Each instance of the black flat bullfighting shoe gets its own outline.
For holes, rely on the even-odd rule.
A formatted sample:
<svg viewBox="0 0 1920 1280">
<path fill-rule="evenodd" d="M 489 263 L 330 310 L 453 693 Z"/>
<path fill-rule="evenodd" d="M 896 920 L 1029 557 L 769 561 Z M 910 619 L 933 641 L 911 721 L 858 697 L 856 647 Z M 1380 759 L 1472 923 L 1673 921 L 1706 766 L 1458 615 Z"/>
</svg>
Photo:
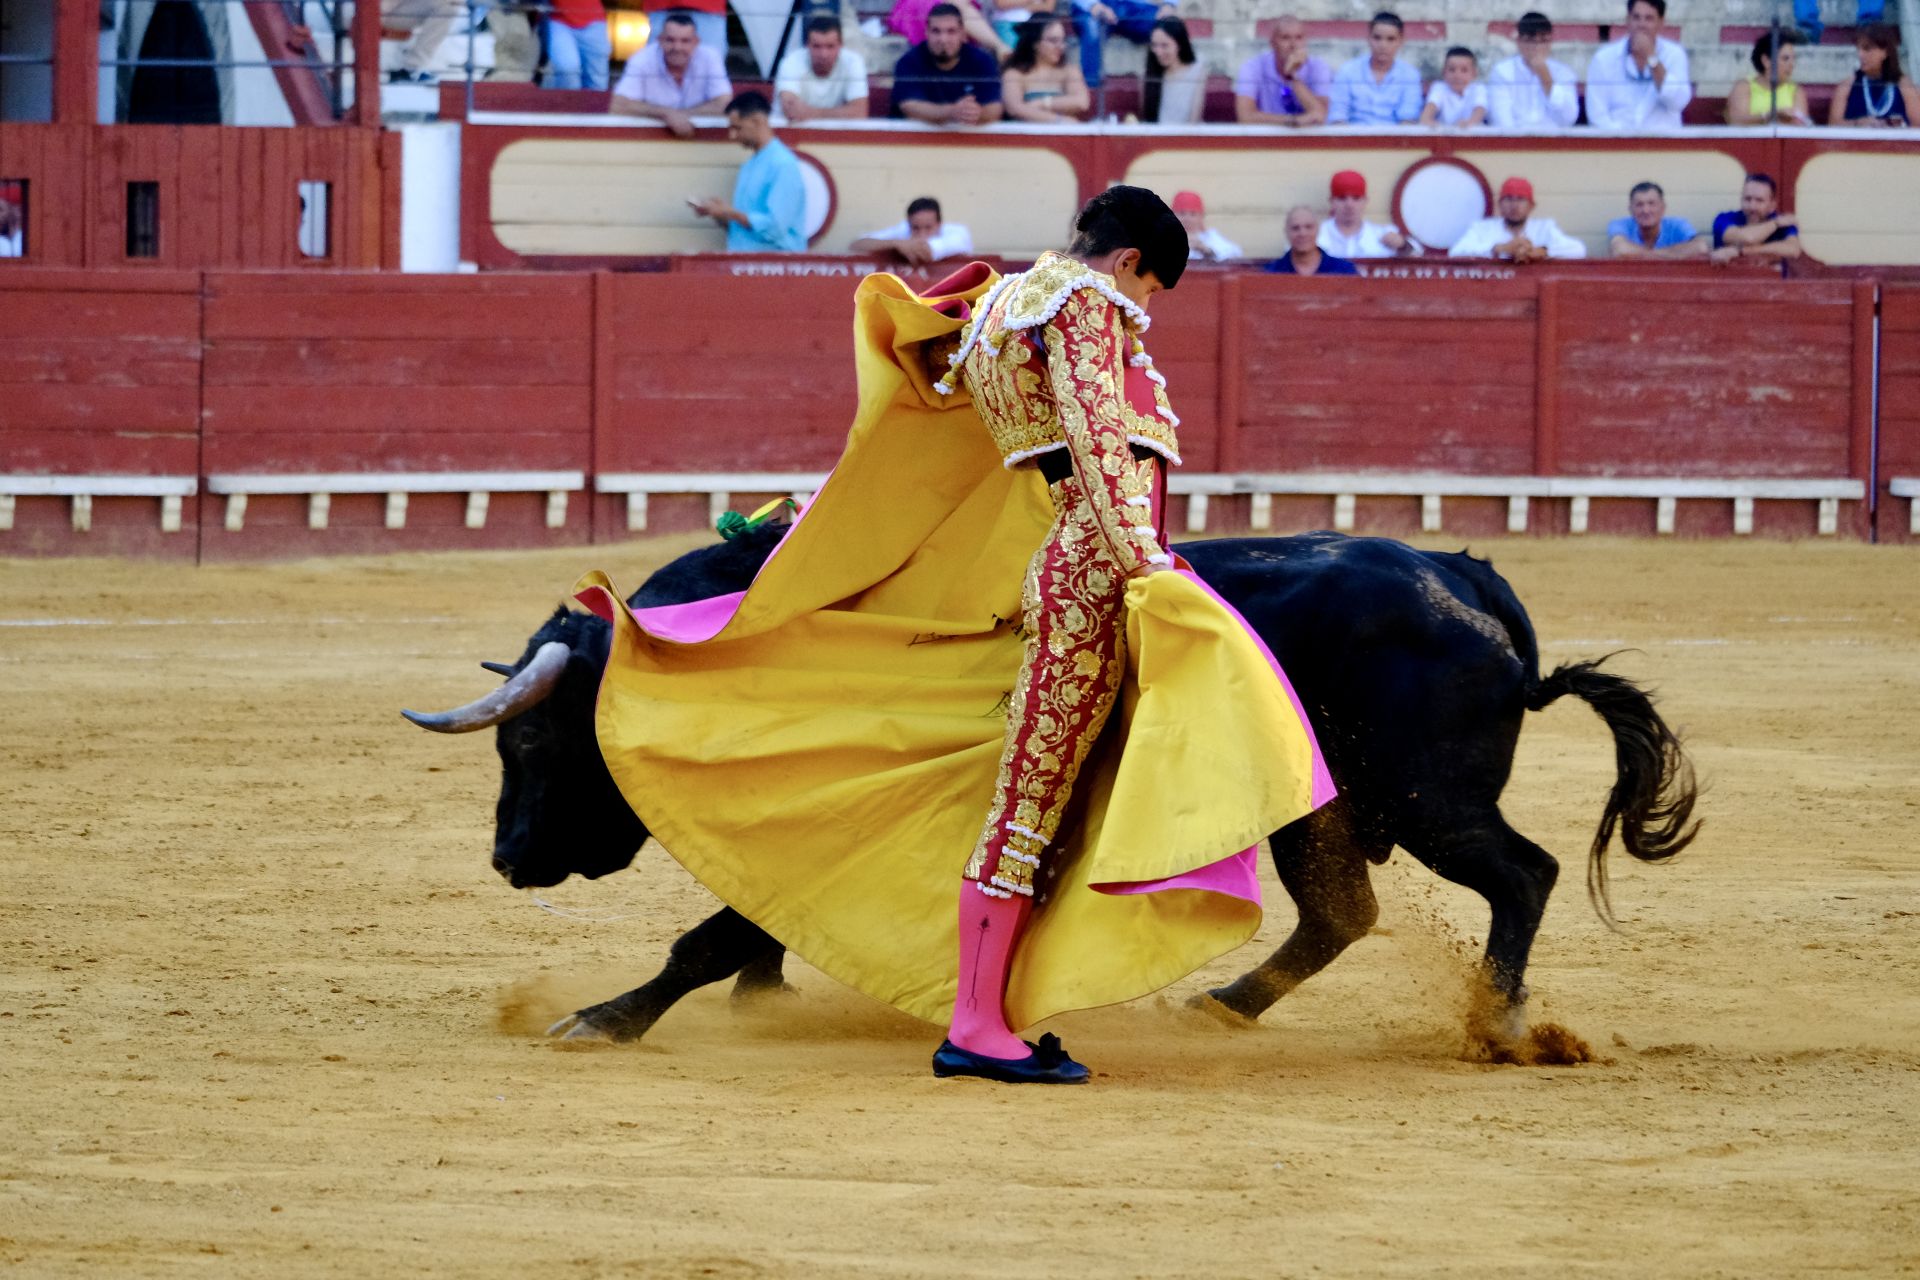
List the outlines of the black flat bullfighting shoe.
<svg viewBox="0 0 1920 1280">
<path fill-rule="evenodd" d="M 1026 1042 L 1033 1052 L 1023 1059 L 990 1058 L 958 1047 L 945 1040 L 932 1058 L 933 1073 L 940 1078 L 969 1076 L 1007 1083 L 1082 1084 L 1091 1076 L 1088 1068 L 1069 1057 L 1057 1036 L 1050 1033 L 1042 1036 L 1038 1043 Z"/>
</svg>

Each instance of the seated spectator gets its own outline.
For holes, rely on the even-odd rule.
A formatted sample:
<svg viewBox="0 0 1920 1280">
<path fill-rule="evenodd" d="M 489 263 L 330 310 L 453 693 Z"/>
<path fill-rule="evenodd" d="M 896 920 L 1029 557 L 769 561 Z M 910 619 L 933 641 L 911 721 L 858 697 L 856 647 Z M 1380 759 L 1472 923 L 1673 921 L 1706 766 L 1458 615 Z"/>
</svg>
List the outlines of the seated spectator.
<svg viewBox="0 0 1920 1280">
<path fill-rule="evenodd" d="M 19 184 L 15 182 L 0 182 L 0 258 L 18 258 L 25 255 L 25 222 L 22 195 Z"/>
<path fill-rule="evenodd" d="M 1149 123 L 1187 125 L 1200 123 L 1203 115 L 1208 77 L 1206 67 L 1197 61 L 1186 24 L 1179 17 L 1157 19 L 1148 43 L 1148 55 L 1144 80 L 1142 118 Z"/>
<path fill-rule="evenodd" d="M 1397 57 L 1404 38 L 1404 23 L 1395 13 L 1383 11 L 1376 14 L 1369 27 L 1369 54 L 1349 61 L 1335 73 L 1329 99 L 1328 122 L 1335 124 L 1405 124 L 1416 120 L 1421 110 L 1421 78 L 1412 65 Z"/>
<path fill-rule="evenodd" d="M 1056 124 L 1080 122 L 1091 107 L 1091 97 L 1080 66 L 1069 60 L 1067 26 L 1061 18 L 1043 17 L 1031 19 L 1021 27 L 1014 50 L 1002 72 L 1001 95 L 1007 117 L 1031 122 Z"/>
<path fill-rule="evenodd" d="M 1236 120 L 1240 124 L 1315 125 L 1325 122 L 1334 73 L 1325 61 L 1307 54 L 1304 23 L 1291 14 L 1278 17 L 1270 31 L 1269 50 L 1246 60 L 1234 80 Z"/>
<path fill-rule="evenodd" d="M 698 215 L 711 218 L 726 231 L 727 252 L 804 252 L 808 244 L 804 224 L 806 196 L 798 158 L 775 134 L 770 118 L 771 106 L 758 91 L 746 91 L 727 103 L 728 136 L 751 152 L 738 174 L 730 203 L 716 196 L 688 202 Z"/>
<path fill-rule="evenodd" d="M 1771 124 L 1776 122 L 1806 126 L 1813 125 L 1804 88 L 1793 81 L 1796 59 L 1797 33 L 1782 33 L 1779 47 L 1777 79 L 1774 72 L 1773 37 L 1770 33 L 1757 38 L 1750 60 L 1756 74 L 1748 80 L 1734 83 L 1727 99 L 1727 121 L 1733 125 Z"/>
<path fill-rule="evenodd" d="M 840 19 L 827 13 L 810 17 L 805 28 L 805 49 L 794 48 L 781 59 L 775 75 L 776 104 L 786 120 L 797 123 L 825 119 L 865 119 L 868 115 L 868 68 L 861 53 L 845 48 Z"/>
<path fill-rule="evenodd" d="M 999 72 L 992 55 L 966 42 L 959 9 L 949 2 L 936 5 L 927 15 L 925 41 L 909 49 L 895 64 L 891 115 L 932 123 L 970 126 L 998 121 L 1003 113 Z"/>
<path fill-rule="evenodd" d="M 920 197 L 908 204 L 906 219 L 890 227 L 874 232 L 853 242 L 849 251 L 857 253 L 891 254 L 906 262 L 921 265 L 957 257 L 970 256 L 974 251 L 969 229 L 962 224 L 945 222 L 939 202 L 931 197 Z"/>
<path fill-rule="evenodd" d="M 1794 215 L 1778 210 L 1777 184 L 1771 176 L 1763 173 L 1749 174 L 1743 188 L 1740 208 L 1717 215 L 1713 224 L 1711 261 L 1717 265 L 1725 265 L 1737 259 L 1773 260 L 1799 258 L 1802 253 Z"/>
<path fill-rule="evenodd" d="M 1688 56 L 1683 46 L 1660 35 L 1666 11 L 1666 0 L 1628 0 L 1628 35 L 1601 47 L 1590 61 L 1587 74 L 1587 114 L 1589 123 L 1598 129 L 1628 131 L 1678 129 L 1682 123 L 1682 112 L 1692 97 Z"/>
<path fill-rule="evenodd" d="M 609 109 L 614 114 L 660 119 L 675 136 L 687 138 L 695 134 L 694 115 L 716 115 L 725 109 L 733 94 L 720 55 L 700 42 L 694 23 L 684 14 L 674 14 L 664 18 L 649 44 L 629 60 L 610 100 Z"/>
<path fill-rule="evenodd" d="M 1920 117 L 1920 90 L 1903 72 L 1899 57 L 1899 29 L 1881 23 L 1861 29 L 1855 40 L 1860 64 L 1849 84 L 1835 87 L 1829 111 L 1829 124 L 1862 127 L 1905 127 Z"/>
<path fill-rule="evenodd" d="M 642 0 L 641 7 L 647 15 L 652 29 L 657 31 L 663 18 L 675 14 L 683 15 L 694 24 L 701 45 L 715 53 L 724 63 L 728 50 L 727 0 Z"/>
<path fill-rule="evenodd" d="M 1707 250 L 1705 239 L 1687 219 L 1667 216 L 1663 188 L 1647 180 L 1636 185 L 1630 191 L 1629 216 L 1613 220 L 1608 227 L 1610 251 L 1613 256 L 1655 259 L 1682 259 L 1702 256 Z"/>
<path fill-rule="evenodd" d="M 972 0 L 897 0 L 886 22 L 890 29 L 916 46 L 926 42 L 929 20 L 934 12 L 943 7 L 953 7 L 967 38 L 992 53 L 996 66 L 1010 54 L 1011 46 L 999 34 Z"/>
<path fill-rule="evenodd" d="M 1819 10 L 1819 0 L 1793 0 L 1795 24 L 1810 44 L 1819 45 L 1824 30 L 1824 25 Z M 1855 7 L 1855 27 L 1860 28 L 1881 23 L 1885 12 L 1885 0 L 1858 0 Z"/>
<path fill-rule="evenodd" d="M 1198 193 L 1191 191 L 1180 191 L 1174 197 L 1170 206 L 1187 231 L 1190 259 L 1217 261 L 1237 259 L 1245 256 L 1241 247 L 1207 225 L 1204 202 Z"/>
<path fill-rule="evenodd" d="M 1501 187 L 1498 200 L 1499 215 L 1474 221 L 1449 251 L 1453 258 L 1492 258 L 1527 263 L 1553 258 L 1578 259 L 1587 257 L 1584 243 L 1565 234 L 1551 218 L 1533 218 L 1534 194 L 1530 183 L 1525 178 L 1509 178 Z"/>
<path fill-rule="evenodd" d="M 1331 215 L 1318 225 L 1317 234 L 1318 247 L 1337 257 L 1348 259 L 1392 257 L 1416 252 L 1419 246 L 1391 225 L 1366 222 L 1363 217 L 1368 201 L 1365 178 L 1355 170 L 1336 173 L 1330 183 Z"/>
<path fill-rule="evenodd" d="M 1145 44 L 1150 38 L 1153 25 L 1159 18 L 1174 15 L 1176 5 L 1159 0 L 1072 0 L 1073 19 L 1080 46 L 1081 64 L 1085 81 L 1096 88 L 1103 82 L 1104 39 L 1111 34 L 1119 35 L 1137 44 Z"/>
<path fill-rule="evenodd" d="M 389 82 L 400 83 L 433 84 L 438 78 L 431 69 L 438 57 L 441 47 L 462 10 L 456 0 L 381 0 L 380 9 L 382 26 L 409 32 L 409 38 L 400 49 L 400 67 L 389 74 Z M 593 0 L 594 7 L 598 8 L 598 0 Z"/>
<path fill-rule="evenodd" d="M 1315 209 L 1306 205 L 1298 205 L 1289 209 L 1285 217 L 1285 232 L 1290 248 L 1289 252 L 1268 265 L 1268 272 L 1303 276 L 1324 275 L 1340 275 L 1357 276 L 1359 272 L 1353 262 L 1325 253 L 1316 242 L 1319 215 Z"/>
<path fill-rule="evenodd" d="M 1543 13 L 1527 12 L 1516 23 L 1516 42 L 1520 52 L 1494 65 L 1488 76 L 1488 121 L 1495 128 L 1541 130 L 1574 127 L 1580 110 L 1574 69 L 1552 58 L 1553 24 Z"/>
<path fill-rule="evenodd" d="M 609 28 L 602 0 L 553 0 L 544 28 L 547 47 L 548 76 L 544 88 L 603 90 L 609 85 L 611 46 Z"/>
<path fill-rule="evenodd" d="M 1447 51 L 1443 63 L 1442 78 L 1431 86 L 1419 120 L 1422 124 L 1451 127 L 1469 127 L 1484 124 L 1488 114 L 1487 87 L 1479 82 L 1477 58 L 1471 49 L 1457 45 Z"/>
</svg>

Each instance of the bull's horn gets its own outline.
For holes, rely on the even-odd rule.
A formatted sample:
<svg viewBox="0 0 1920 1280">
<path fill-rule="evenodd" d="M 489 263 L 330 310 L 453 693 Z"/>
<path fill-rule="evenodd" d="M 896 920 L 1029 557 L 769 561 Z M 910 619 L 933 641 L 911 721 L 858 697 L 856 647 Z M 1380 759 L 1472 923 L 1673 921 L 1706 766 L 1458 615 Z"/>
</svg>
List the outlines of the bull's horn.
<svg viewBox="0 0 1920 1280">
<path fill-rule="evenodd" d="M 511 664 L 483 661 L 479 664 L 483 669 L 505 678 L 510 678 L 516 673 L 514 668 Z"/>
<path fill-rule="evenodd" d="M 570 648 L 563 642 L 551 641 L 540 646 L 523 670 L 514 675 L 498 689 L 466 705 L 441 713 L 419 713 L 404 709 L 401 714 L 409 721 L 431 731 L 443 733 L 466 733 L 492 727 L 536 705 L 550 693 L 566 667 L 570 654 Z"/>
</svg>

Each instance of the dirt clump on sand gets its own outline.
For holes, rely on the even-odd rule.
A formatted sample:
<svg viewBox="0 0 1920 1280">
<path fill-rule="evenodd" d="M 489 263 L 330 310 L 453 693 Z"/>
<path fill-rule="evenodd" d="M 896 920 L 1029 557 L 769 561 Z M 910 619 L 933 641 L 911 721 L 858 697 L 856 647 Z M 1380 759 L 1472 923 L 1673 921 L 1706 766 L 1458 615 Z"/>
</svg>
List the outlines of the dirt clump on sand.
<svg viewBox="0 0 1920 1280">
<path fill-rule="evenodd" d="M 1255 940 L 1153 998 L 1048 1022 L 1097 1076 L 1085 1089 L 1028 1091 L 930 1076 L 940 1032 L 848 991 L 796 960 L 786 970 L 798 994 L 737 1011 L 724 984 L 694 993 L 636 1045 L 557 1053 L 545 1027 L 656 974 L 671 942 L 717 904 L 656 846 L 624 873 L 546 895 L 603 923 L 545 913 L 488 868 L 499 768 L 489 734 L 445 738 L 406 725 L 397 709 L 451 707 L 497 684 L 475 662 L 512 656 L 582 569 L 605 567 L 627 588 L 695 538 L 567 550 L 213 567 L 0 561 L 0 844 L 9 876 L 0 915 L 0 1270 L 23 1276 L 987 1276 L 992 1275 L 1481 1277 L 1573 1269 L 1631 1275 L 1889 1274 L 1911 1266 L 1920 1194 L 1920 847 L 1913 838 L 1920 741 L 1898 712 L 1920 705 L 1920 550 L 1849 545 L 1516 540 L 1479 543 L 1531 611 L 1547 666 L 1625 648 L 1610 668 L 1655 686 L 1708 784 L 1706 836 L 1668 866 L 1612 859 L 1617 935 L 1593 917 L 1578 872 L 1614 773 L 1605 726 L 1572 698 L 1527 718 L 1502 812 L 1564 866 L 1533 953 L 1526 1067 L 1463 1060 L 1465 1001 L 1489 919 L 1484 901 L 1398 852 L 1373 873 L 1380 928 L 1238 1033 L 1184 1007 L 1272 952 L 1295 916 L 1266 868 L 1267 920 Z"/>
</svg>

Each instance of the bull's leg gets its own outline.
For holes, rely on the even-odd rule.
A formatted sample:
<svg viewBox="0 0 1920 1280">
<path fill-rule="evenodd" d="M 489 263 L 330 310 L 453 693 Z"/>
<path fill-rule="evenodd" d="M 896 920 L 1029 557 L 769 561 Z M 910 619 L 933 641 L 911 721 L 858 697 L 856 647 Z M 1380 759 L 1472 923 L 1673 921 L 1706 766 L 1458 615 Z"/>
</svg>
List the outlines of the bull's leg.
<svg viewBox="0 0 1920 1280">
<path fill-rule="evenodd" d="M 797 989 L 785 982 L 783 972 L 785 948 L 776 942 L 770 950 L 748 962 L 737 975 L 730 1000 L 736 1009 L 754 1006 L 769 997 L 797 994 Z"/>
<path fill-rule="evenodd" d="M 748 965 L 781 951 L 781 945 L 763 930 L 732 909 L 726 907 L 675 940 L 663 970 L 644 985 L 605 1002 L 578 1010 L 550 1028 L 548 1034 L 571 1040 L 631 1041 L 640 1038 L 683 996 L 696 989 L 739 973 Z"/>
<path fill-rule="evenodd" d="M 1469 1034 L 1478 1042 L 1500 1043 L 1518 1040 L 1525 1032 L 1525 1005 L 1528 994 L 1524 979 L 1532 945 L 1558 874 L 1558 863 L 1551 855 L 1510 827 L 1495 807 L 1430 823 L 1401 841 L 1410 853 L 1445 878 L 1481 894 L 1489 903 L 1491 917 L 1483 971 L 1486 988 L 1470 1015 Z"/>
<path fill-rule="evenodd" d="M 1369 882 L 1369 864 L 1385 856 L 1391 844 L 1377 838 L 1365 839 L 1356 836 L 1346 802 L 1342 798 L 1275 834 L 1270 843 L 1277 871 L 1300 913 L 1295 930 L 1270 958 L 1230 984 L 1195 999 L 1195 1006 L 1250 1022 L 1368 933 L 1378 916 L 1378 906 Z"/>
</svg>

